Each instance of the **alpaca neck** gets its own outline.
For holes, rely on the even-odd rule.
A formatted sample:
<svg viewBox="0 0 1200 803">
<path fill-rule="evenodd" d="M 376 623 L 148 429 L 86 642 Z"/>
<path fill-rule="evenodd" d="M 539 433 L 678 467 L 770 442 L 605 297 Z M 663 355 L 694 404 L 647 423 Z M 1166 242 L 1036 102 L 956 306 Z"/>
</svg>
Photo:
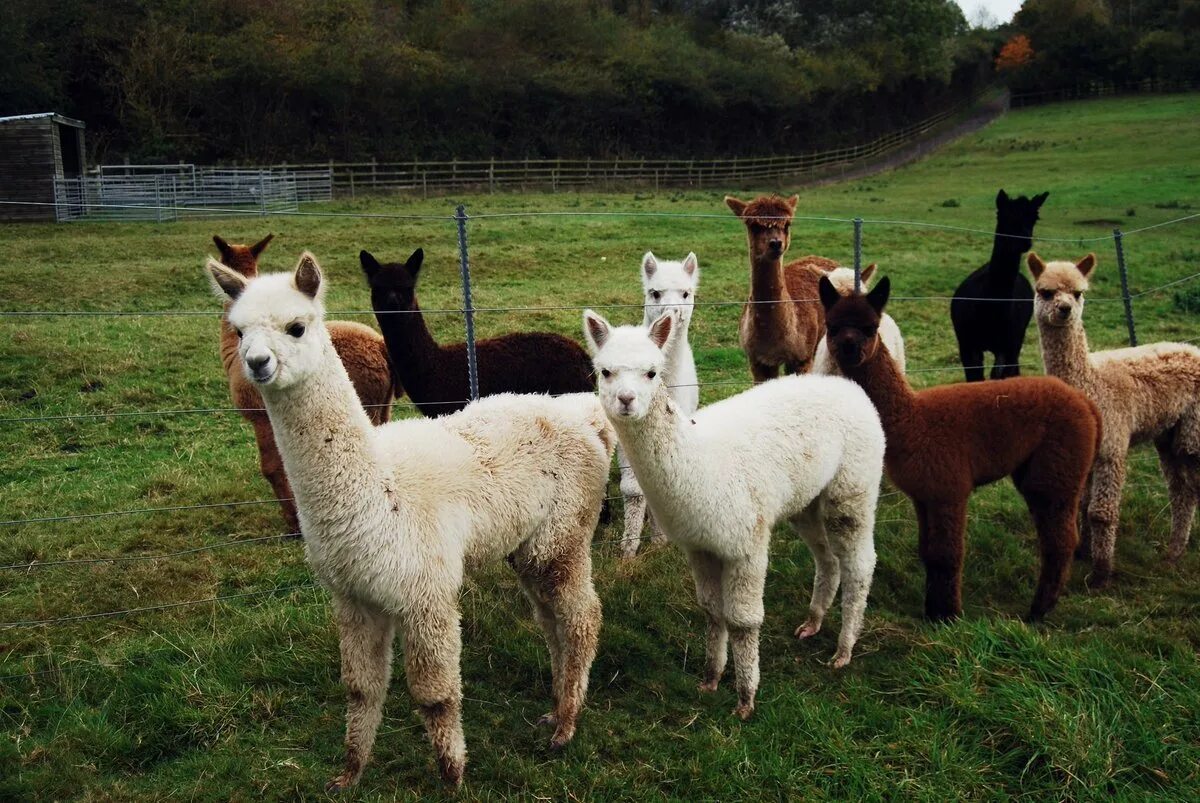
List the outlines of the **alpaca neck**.
<svg viewBox="0 0 1200 803">
<path fill-rule="evenodd" d="M 437 372 L 441 348 L 433 337 L 427 326 L 418 304 L 414 301 L 411 311 L 401 311 L 377 315 L 399 384 L 410 391 L 415 390 L 421 395 L 421 390 Z"/>
<path fill-rule="evenodd" d="M 682 483 L 695 481 L 703 468 L 690 444 L 690 434 L 686 428 L 692 426 L 689 420 L 684 418 L 664 385 L 660 385 L 651 400 L 647 415 L 636 421 L 618 417 L 609 419 L 619 437 L 624 452 L 634 470 L 643 489 L 656 496 L 663 495 L 673 498 L 687 492 Z"/>
<path fill-rule="evenodd" d="M 298 508 L 306 515 L 320 522 L 323 511 L 335 509 L 361 496 L 366 488 L 374 486 L 375 460 L 371 446 L 372 427 L 346 371 L 326 332 L 321 365 L 310 377 L 284 389 L 265 385 L 260 389 Z"/>
<path fill-rule="evenodd" d="M 906 438 L 908 428 L 915 413 L 916 395 L 883 345 L 879 342 L 874 354 L 860 365 L 842 369 L 845 376 L 861 386 L 878 411 L 887 440 L 887 450 L 892 453 L 894 449 L 904 450 L 903 442 Z"/>
<path fill-rule="evenodd" d="M 1003 236 L 998 232 L 994 239 L 993 247 L 989 263 L 989 278 L 995 281 L 1010 282 L 1019 274 L 1021 265 L 1021 257 L 1024 252 L 1022 241 L 1016 238 Z"/>
<path fill-rule="evenodd" d="M 795 312 L 793 305 L 789 303 L 776 303 L 789 300 L 782 262 L 782 255 L 775 257 L 769 255 L 752 253 L 751 290 L 751 301 L 753 305 L 753 314 L 756 321 L 768 325 L 775 323 L 785 324 L 794 318 Z"/>
<path fill-rule="evenodd" d="M 1038 324 L 1043 359 L 1047 375 L 1055 376 L 1076 387 L 1084 386 L 1091 377 L 1091 367 L 1088 343 L 1082 322 L 1077 320 L 1069 326 L 1063 327 L 1049 326 L 1039 319 Z"/>
<path fill-rule="evenodd" d="M 235 371 L 240 373 L 239 339 L 235 330 L 228 322 L 227 315 L 230 304 L 226 304 L 225 311 L 222 315 L 220 323 L 220 354 L 223 366 L 227 375 L 231 375 Z"/>
</svg>

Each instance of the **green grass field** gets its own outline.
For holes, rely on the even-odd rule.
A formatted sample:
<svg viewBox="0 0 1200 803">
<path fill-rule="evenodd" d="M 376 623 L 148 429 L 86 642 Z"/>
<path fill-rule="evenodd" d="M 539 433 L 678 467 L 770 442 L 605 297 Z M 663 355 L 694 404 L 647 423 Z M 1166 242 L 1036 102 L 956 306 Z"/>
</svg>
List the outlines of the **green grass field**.
<svg viewBox="0 0 1200 803">
<path fill-rule="evenodd" d="M 1116 583 L 1101 594 L 1086 591 L 1087 564 L 1079 564 L 1057 609 L 1041 627 L 1019 622 L 1032 597 L 1037 561 L 1029 516 L 1007 481 L 978 491 L 970 507 L 964 619 L 935 628 L 921 622 L 923 579 L 911 506 L 901 494 L 882 500 L 876 539 L 879 561 L 863 636 L 848 670 L 829 669 L 840 620 L 836 607 L 821 634 L 800 644 L 790 634 L 806 612 L 812 568 L 807 548 L 783 526 L 776 535 L 768 584 L 758 714 L 747 724 L 734 719 L 731 683 L 708 697 L 696 691 L 704 634 L 685 563 L 674 547 L 652 547 L 628 565 L 615 559 L 617 523 L 597 533 L 595 574 L 606 620 L 579 735 L 563 756 L 551 756 L 533 723 L 549 701 L 549 657 L 509 571 L 496 565 L 463 589 L 465 725 L 470 757 L 463 799 L 997 798 L 1068 799 L 1200 797 L 1200 558 L 1194 545 L 1176 568 L 1159 563 L 1170 512 L 1152 451 L 1134 452 L 1119 534 Z M 316 797 L 340 765 L 344 707 L 328 599 L 311 581 L 298 541 L 274 540 L 150 561 L 0 570 L 0 621 L 38 620 L 279 589 L 277 593 L 122 617 L 0 629 L 0 799 L 227 799 Z M 199 311 L 204 316 L 0 316 L 0 418 L 230 407 L 217 353 L 217 303 L 200 269 L 213 232 L 239 242 L 277 233 L 264 266 L 290 270 L 301 248 L 313 249 L 331 277 L 330 310 L 370 308 L 356 255 L 361 247 L 395 260 L 421 245 L 427 254 L 419 296 L 427 310 L 460 305 L 454 222 L 325 217 L 281 217 L 170 224 L 0 225 L 0 307 L 6 310 Z M 1017 111 L 923 162 L 866 180 L 802 192 L 799 215 L 866 218 L 863 255 L 893 279 L 892 313 L 904 331 L 915 385 L 961 381 L 945 296 L 989 255 L 991 235 L 871 222 L 903 219 L 992 231 L 994 193 L 1051 191 L 1038 231 L 1037 251 L 1047 258 L 1075 258 L 1095 249 L 1101 262 L 1085 318 L 1094 349 L 1124 345 L 1125 331 L 1112 241 L 1080 242 L 1185 216 L 1200 206 L 1200 98 L 1194 95 L 1087 102 Z M 209 508 L 0 526 L 0 564 L 172 552 L 284 532 L 277 505 L 219 505 L 268 498 L 249 426 L 232 412 L 0 423 L 0 520 L 206 504 Z M 636 304 L 638 260 L 648 247 L 664 258 L 700 255 L 702 302 L 743 300 L 749 271 L 743 229 L 721 204 L 723 190 L 651 193 L 482 195 L 460 198 L 376 198 L 309 208 L 316 211 L 448 215 L 462 201 L 472 214 L 561 211 L 704 213 L 714 218 L 603 215 L 481 218 L 469 224 L 476 304 L 480 308 Z M 398 669 L 372 763 L 351 799 L 409 799 L 440 794 L 432 757 Z M 690 330 L 707 403 L 749 386 L 733 305 L 699 307 Z M 1135 293 L 1196 273 L 1200 220 L 1128 236 L 1125 244 Z M 1174 301 L 1183 285 L 1135 299 L 1141 341 L 1200 338 L 1199 322 Z M 579 337 L 577 309 L 479 313 L 480 335 L 547 328 Z M 799 221 L 790 253 L 852 258 L 852 228 L 844 222 Z M 461 315 L 429 315 L 441 339 L 462 339 Z M 1022 362 L 1040 371 L 1036 330 L 1030 330 Z M 744 196 L 789 186 L 726 187 Z M 632 322 L 640 311 L 606 309 L 614 320 Z"/>
</svg>

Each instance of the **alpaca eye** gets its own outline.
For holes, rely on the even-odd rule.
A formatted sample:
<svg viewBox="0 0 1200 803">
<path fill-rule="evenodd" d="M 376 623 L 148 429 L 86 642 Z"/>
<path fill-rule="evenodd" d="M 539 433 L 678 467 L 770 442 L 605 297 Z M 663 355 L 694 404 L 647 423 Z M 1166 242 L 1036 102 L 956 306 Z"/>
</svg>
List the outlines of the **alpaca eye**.
<svg viewBox="0 0 1200 803">
<path fill-rule="evenodd" d="M 656 375 L 656 371 L 651 370 L 646 373 L 646 378 L 650 380 L 654 379 Z"/>
<path fill-rule="evenodd" d="M 687 299 L 689 298 L 690 293 L 686 291 L 682 293 L 682 298 L 686 300 Z"/>
<path fill-rule="evenodd" d="M 299 338 L 305 333 L 305 326 L 302 324 L 297 322 L 289 325 L 286 329 L 287 334 L 295 338 Z"/>
<path fill-rule="evenodd" d="M 243 334 L 242 330 L 238 329 L 235 329 L 236 334 L 239 340 L 243 339 Z"/>
<path fill-rule="evenodd" d="M 1049 301 L 1053 299 L 1054 295 L 1053 291 L 1047 290 L 1043 290 L 1039 291 L 1040 297 L 1044 300 Z"/>
<path fill-rule="evenodd" d="M 661 299 L 661 292 L 656 290 L 651 292 L 651 296 L 654 301 L 657 301 Z"/>
<path fill-rule="evenodd" d="M 1080 299 L 1082 295 L 1082 291 L 1075 291 L 1074 290 L 1073 295 L 1076 300 Z"/>
<path fill-rule="evenodd" d="M 602 369 L 601 374 L 603 378 L 607 379 L 611 377 L 611 371 L 607 369 Z"/>
</svg>

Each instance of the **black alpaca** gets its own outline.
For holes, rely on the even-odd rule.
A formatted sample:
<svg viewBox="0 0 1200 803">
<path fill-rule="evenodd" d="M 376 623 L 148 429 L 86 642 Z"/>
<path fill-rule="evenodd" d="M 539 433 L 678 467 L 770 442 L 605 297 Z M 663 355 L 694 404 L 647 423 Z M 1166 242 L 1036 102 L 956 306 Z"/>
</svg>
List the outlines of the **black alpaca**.
<svg viewBox="0 0 1200 803">
<path fill-rule="evenodd" d="M 1030 199 L 1025 196 L 1010 198 L 1002 188 L 996 196 L 997 224 L 990 261 L 969 275 L 956 289 L 951 305 L 951 317 L 967 382 L 984 380 L 984 352 L 992 352 L 995 358 L 990 378 L 1000 379 L 1019 375 L 1020 353 L 1033 310 L 1033 291 L 1029 282 L 1021 272 L 1021 256 L 1031 248 L 1033 229 L 1039 218 L 1038 211 L 1050 193 L 1045 192 Z"/>
<path fill-rule="evenodd" d="M 417 277 L 423 262 L 423 249 L 417 249 L 404 264 L 396 263 L 381 264 L 367 251 L 360 251 L 360 261 L 371 290 L 372 305 L 385 340 L 395 376 L 422 414 L 430 418 L 446 415 L 463 409 L 470 397 L 465 343 L 441 346 L 431 337 L 414 294 Z M 591 361 L 579 343 L 557 334 L 536 332 L 511 334 L 476 342 L 479 393 L 481 397 L 507 392 L 558 394 L 595 391 Z"/>
</svg>

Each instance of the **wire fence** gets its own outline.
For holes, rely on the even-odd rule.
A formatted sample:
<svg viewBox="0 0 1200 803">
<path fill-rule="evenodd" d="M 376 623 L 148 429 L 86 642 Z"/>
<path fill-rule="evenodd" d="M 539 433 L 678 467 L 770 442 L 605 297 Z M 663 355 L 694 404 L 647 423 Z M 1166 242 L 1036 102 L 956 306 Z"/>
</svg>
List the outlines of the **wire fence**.
<svg viewBox="0 0 1200 803">
<path fill-rule="evenodd" d="M 320 212 L 286 213 L 297 217 L 350 217 L 379 220 L 414 220 L 441 221 L 456 227 L 463 306 L 420 310 L 422 314 L 463 315 L 468 359 L 470 398 L 435 402 L 458 406 L 478 397 L 478 369 L 473 327 L 473 315 L 486 312 L 517 312 L 580 311 L 585 308 L 643 308 L 641 303 L 626 304 L 474 306 L 470 268 L 469 232 L 471 221 L 501 218 L 602 216 L 616 219 L 650 217 L 733 220 L 728 214 L 598 211 L 506 212 L 469 216 L 461 205 L 448 215 L 403 215 Z M 287 532 L 222 541 L 162 552 L 74 557 L 64 556 L 10 562 L 0 566 L 0 572 L 15 574 L 50 569 L 68 570 L 101 565 L 122 566 L 177 561 L 201 554 L 256 547 L 297 538 L 298 533 Z M 1039 241 L 1083 246 L 1111 242 L 1121 276 L 1120 297 L 1088 299 L 1091 303 L 1122 303 L 1131 343 L 1136 341 L 1133 301 L 1183 286 L 1200 278 L 1200 271 L 1133 292 L 1129 279 L 1137 273 L 1126 261 L 1125 240 L 1130 236 L 1200 220 L 1200 212 L 1102 237 L 1035 237 Z M 284 594 L 315 587 L 312 582 L 115 610 L 73 613 L 63 616 L 0 621 L 0 630 L 58 627 L 83 622 L 208 605 L 217 606 L 236 601 Z M 2 519 L 0 529 L 61 524 L 69 526 L 83 521 L 115 519 L 188 511 L 211 510 L 278 504 L 290 500 L 269 498 Z M 249 412 L 238 407 L 201 407 L 193 408 L 121 410 L 81 413 L 0 417 L 0 426 L 49 422 L 101 422 L 118 418 L 201 415 Z M 995 238 L 995 231 L 925 221 L 801 216 L 794 219 L 851 225 L 856 282 L 862 268 L 864 227 L 915 227 Z M 58 310 L 0 309 L 0 318 L 55 317 L 59 316 L 120 317 L 219 316 L 219 312 L 206 310 Z M 787 302 L 747 302 L 744 298 L 696 301 L 698 308 L 741 307 L 748 303 L 791 303 Z M 962 372 L 962 365 L 911 365 L 909 374 Z M 893 296 L 894 302 L 949 302 L 951 295 Z M 745 385 L 749 380 L 717 380 L 695 382 L 698 387 Z M 9 680 L 57 674 L 57 668 L 0 677 Z M 342 310 L 330 315 L 372 314 L 373 310 Z M 620 543 L 623 539 L 596 539 L 594 546 Z M 898 490 L 881 494 L 880 501 L 903 496 Z M 1156 458 L 1151 454 L 1137 456 L 1141 462 Z M 616 502 L 621 496 L 608 496 L 605 501 Z M 1022 364 L 1022 368 L 1035 369 L 1041 366 Z M 410 401 L 396 401 L 402 405 L 415 405 Z M 1198 336 L 1182 342 L 1200 341 Z"/>
</svg>

